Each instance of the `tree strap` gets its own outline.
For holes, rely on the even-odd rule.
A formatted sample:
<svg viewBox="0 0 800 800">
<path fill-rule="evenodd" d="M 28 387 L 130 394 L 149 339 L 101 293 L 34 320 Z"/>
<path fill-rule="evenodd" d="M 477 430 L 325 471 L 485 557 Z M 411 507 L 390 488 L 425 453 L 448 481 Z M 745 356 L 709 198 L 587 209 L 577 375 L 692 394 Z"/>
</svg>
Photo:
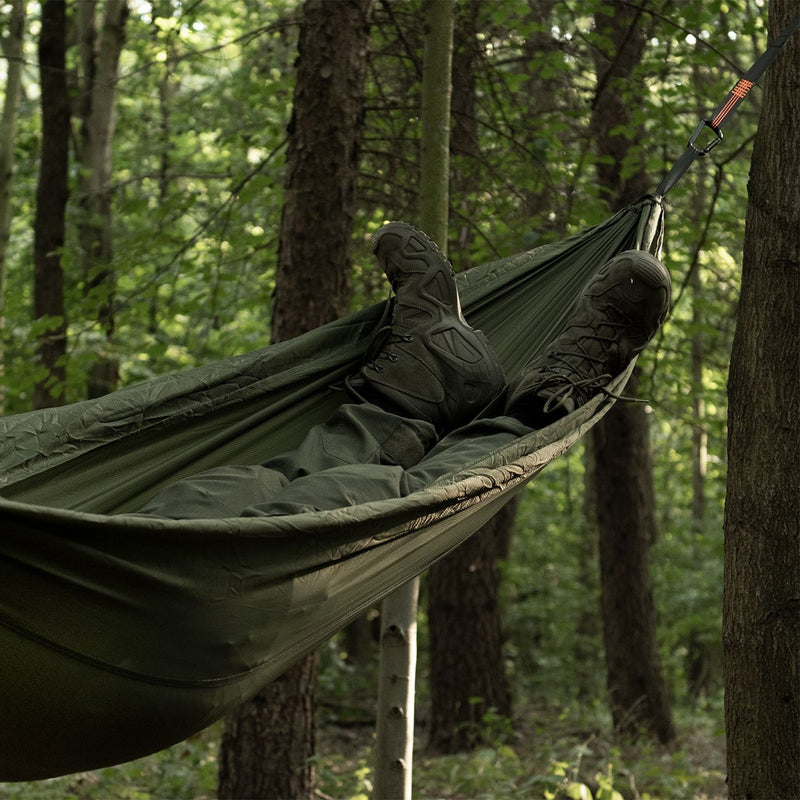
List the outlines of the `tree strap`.
<svg viewBox="0 0 800 800">
<path fill-rule="evenodd" d="M 709 119 L 701 119 L 688 141 L 687 149 L 665 176 L 654 193 L 659 198 L 663 197 L 678 181 L 697 158 L 707 155 L 724 138 L 721 129 L 722 124 L 734 111 L 749 93 L 778 54 L 787 40 L 800 26 L 800 14 L 798 14 L 779 36 L 774 40 L 746 73 L 740 78 L 724 100 L 717 108 Z M 715 136 L 707 145 L 699 145 L 698 140 L 707 128 Z"/>
</svg>

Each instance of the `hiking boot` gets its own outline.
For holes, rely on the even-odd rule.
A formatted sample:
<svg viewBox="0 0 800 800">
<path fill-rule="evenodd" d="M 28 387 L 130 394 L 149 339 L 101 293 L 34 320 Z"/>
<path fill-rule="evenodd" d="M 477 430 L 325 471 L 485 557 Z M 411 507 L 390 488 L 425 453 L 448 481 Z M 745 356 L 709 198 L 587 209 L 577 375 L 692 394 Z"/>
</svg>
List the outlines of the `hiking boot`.
<svg viewBox="0 0 800 800">
<path fill-rule="evenodd" d="M 443 254 L 425 234 L 405 223 L 391 222 L 380 229 L 373 238 L 373 251 L 394 291 L 391 309 L 391 325 L 380 332 L 372 349 L 377 351 L 347 383 L 348 388 L 359 398 L 399 414 L 431 422 L 440 432 L 452 429 L 471 420 L 504 388 L 504 378 L 501 366 L 484 334 L 470 327 L 462 315 L 453 269 Z"/>
<path fill-rule="evenodd" d="M 607 386 L 643 349 L 661 325 L 669 308 L 671 292 L 670 276 L 662 263 L 648 252 L 632 250 L 622 253 L 611 260 L 589 281 L 578 300 L 575 311 L 566 328 L 547 348 L 544 354 L 529 363 L 509 389 L 506 402 L 506 413 L 534 428 L 540 428 L 573 411 Z"/>
</svg>

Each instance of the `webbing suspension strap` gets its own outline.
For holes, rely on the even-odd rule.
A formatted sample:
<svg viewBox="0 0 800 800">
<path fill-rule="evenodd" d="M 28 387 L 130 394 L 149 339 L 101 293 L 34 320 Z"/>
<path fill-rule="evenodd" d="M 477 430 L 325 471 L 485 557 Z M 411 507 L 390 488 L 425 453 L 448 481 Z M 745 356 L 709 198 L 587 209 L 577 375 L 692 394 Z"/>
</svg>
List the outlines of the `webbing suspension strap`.
<svg viewBox="0 0 800 800">
<path fill-rule="evenodd" d="M 665 176 L 654 193 L 659 198 L 663 197 L 678 181 L 697 158 L 705 156 L 722 141 L 723 135 L 721 129 L 722 124 L 740 104 L 776 57 L 787 40 L 800 26 L 800 14 L 798 14 L 779 36 L 774 40 L 746 73 L 741 77 L 725 99 L 717 108 L 709 119 L 702 119 L 690 137 L 686 150 Z M 698 141 L 707 128 L 715 136 L 707 145 L 699 145 Z"/>
</svg>

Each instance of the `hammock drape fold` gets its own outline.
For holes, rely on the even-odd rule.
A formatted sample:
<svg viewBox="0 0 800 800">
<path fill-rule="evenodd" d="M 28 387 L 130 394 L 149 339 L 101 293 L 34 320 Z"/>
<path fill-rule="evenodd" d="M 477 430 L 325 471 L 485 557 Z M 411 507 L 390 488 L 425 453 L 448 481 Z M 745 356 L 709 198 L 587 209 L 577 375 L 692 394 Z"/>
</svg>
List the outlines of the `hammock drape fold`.
<svg viewBox="0 0 800 800">
<path fill-rule="evenodd" d="M 282 344 L 128 388 L 104 398 L 0 419 L 0 727 L 0 780 L 32 780 L 129 760 L 166 747 L 213 723 L 374 603 L 462 543 L 553 458 L 565 451 L 606 412 L 612 401 L 601 396 L 558 423 L 484 456 L 409 497 L 293 516 L 177 521 L 126 516 L 167 483 L 218 465 L 256 463 L 296 446 L 310 426 L 324 420 L 347 397 L 338 386 L 359 365 L 384 306 L 378 305 Z M 562 327 L 583 285 L 599 266 L 624 249 L 660 250 L 663 227 L 660 201 L 647 197 L 602 224 L 566 239 L 458 275 L 464 315 L 490 338 L 510 377 Z"/>
</svg>

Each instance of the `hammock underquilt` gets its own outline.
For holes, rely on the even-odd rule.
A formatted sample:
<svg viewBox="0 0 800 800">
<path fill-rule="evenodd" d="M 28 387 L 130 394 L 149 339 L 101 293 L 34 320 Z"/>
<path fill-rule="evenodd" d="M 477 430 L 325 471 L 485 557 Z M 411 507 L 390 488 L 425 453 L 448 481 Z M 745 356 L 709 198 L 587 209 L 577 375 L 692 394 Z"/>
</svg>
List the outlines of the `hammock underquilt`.
<svg viewBox="0 0 800 800">
<path fill-rule="evenodd" d="M 359 365 L 384 306 L 375 306 L 282 344 L 126 389 L 97 400 L 0 419 L 0 760 L 0 780 L 33 780 L 131 760 L 176 743 L 222 717 L 355 617 L 462 543 L 553 458 L 565 451 L 607 411 L 612 401 L 599 397 L 558 423 L 497 450 L 409 497 L 293 516 L 176 521 L 128 516 L 164 485 L 222 463 L 257 463 L 297 445 L 309 427 L 324 420 L 347 396 L 336 386 Z M 566 320 L 583 285 L 600 265 L 625 248 L 660 249 L 663 210 L 656 199 L 646 198 L 599 225 L 565 240 L 459 274 L 459 286 L 466 318 L 489 336 L 510 377 L 550 340 Z"/>
</svg>

